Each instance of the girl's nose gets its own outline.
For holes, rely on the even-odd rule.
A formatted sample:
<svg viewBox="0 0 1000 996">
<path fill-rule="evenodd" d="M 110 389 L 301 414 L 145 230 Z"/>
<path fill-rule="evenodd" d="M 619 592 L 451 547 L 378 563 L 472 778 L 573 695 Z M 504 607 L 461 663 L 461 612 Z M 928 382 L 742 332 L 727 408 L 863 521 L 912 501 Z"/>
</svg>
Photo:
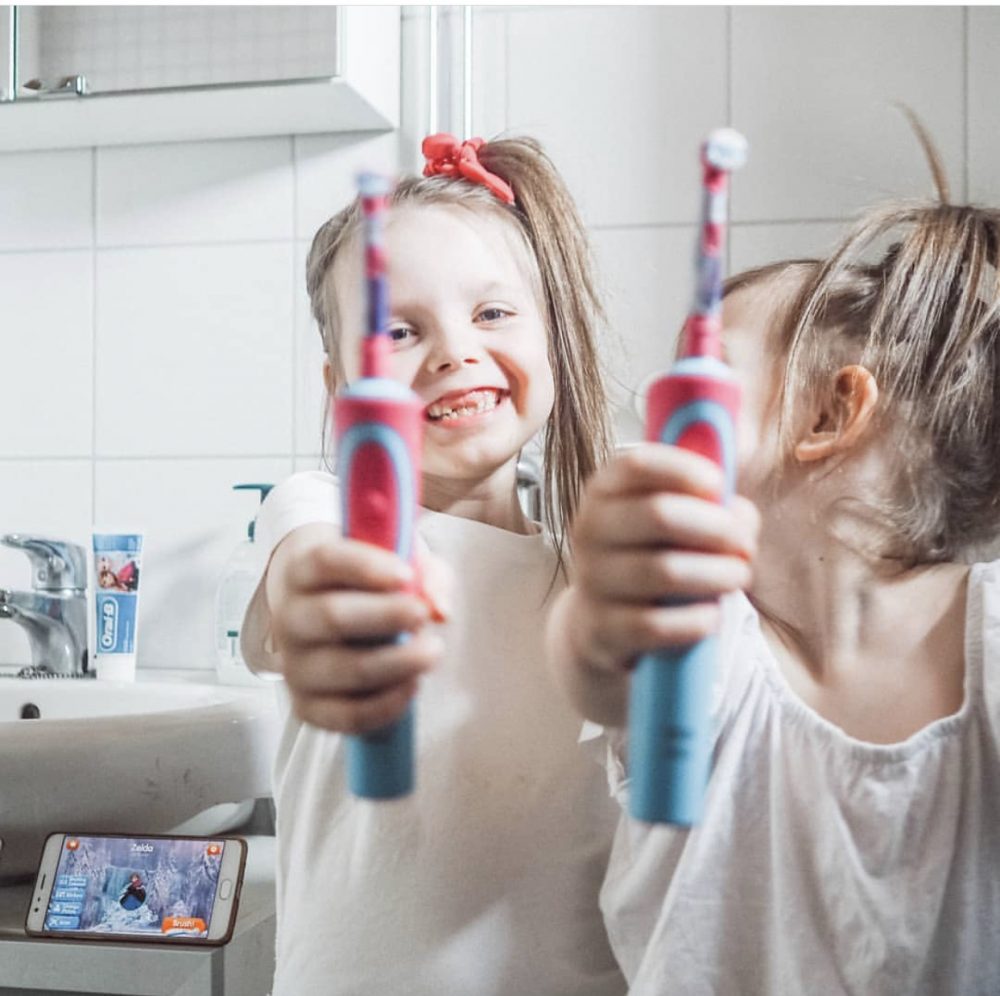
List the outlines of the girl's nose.
<svg viewBox="0 0 1000 996">
<path fill-rule="evenodd" d="M 477 365 L 480 361 L 480 351 L 474 334 L 467 334 L 455 329 L 439 328 L 433 336 L 430 349 L 427 356 L 426 367 L 432 373 L 442 373 L 468 365 Z"/>
</svg>

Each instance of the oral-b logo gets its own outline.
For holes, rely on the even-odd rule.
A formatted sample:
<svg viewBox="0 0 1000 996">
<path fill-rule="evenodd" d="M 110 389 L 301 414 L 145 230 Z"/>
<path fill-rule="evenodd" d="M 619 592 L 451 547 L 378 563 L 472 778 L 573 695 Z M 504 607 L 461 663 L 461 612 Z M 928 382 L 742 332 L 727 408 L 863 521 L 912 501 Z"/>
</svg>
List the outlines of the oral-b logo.
<svg viewBox="0 0 1000 996">
<path fill-rule="evenodd" d="M 114 599 L 108 598 L 103 601 L 99 642 L 102 650 L 109 651 L 115 649 L 118 627 L 118 606 Z"/>
<path fill-rule="evenodd" d="M 151 844 L 137 843 L 133 843 L 131 846 L 131 852 L 152 853 L 154 849 Z"/>
</svg>

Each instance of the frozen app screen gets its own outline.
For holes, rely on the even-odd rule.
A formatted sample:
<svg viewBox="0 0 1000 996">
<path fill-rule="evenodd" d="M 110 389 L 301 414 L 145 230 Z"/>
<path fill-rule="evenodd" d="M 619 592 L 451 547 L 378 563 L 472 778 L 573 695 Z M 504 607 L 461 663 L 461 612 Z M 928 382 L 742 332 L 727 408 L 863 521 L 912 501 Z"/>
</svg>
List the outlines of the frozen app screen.
<svg viewBox="0 0 1000 996">
<path fill-rule="evenodd" d="M 44 924 L 44 930 L 111 934 L 207 937 L 225 842 L 219 841 L 169 840 L 150 838 L 122 838 L 67 836 L 64 841 Z"/>
</svg>

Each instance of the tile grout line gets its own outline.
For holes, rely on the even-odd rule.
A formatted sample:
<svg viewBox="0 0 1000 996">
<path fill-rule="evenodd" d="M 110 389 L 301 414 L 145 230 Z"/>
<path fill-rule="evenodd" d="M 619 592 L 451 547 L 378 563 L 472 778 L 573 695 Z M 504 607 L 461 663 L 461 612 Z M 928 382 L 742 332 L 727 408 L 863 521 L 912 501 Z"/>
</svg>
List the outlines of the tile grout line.
<svg viewBox="0 0 1000 996">
<path fill-rule="evenodd" d="M 296 292 L 299 225 L 300 192 L 299 187 L 299 150 L 297 137 L 293 134 L 290 138 L 291 144 L 292 193 L 292 219 L 291 272 L 290 276 L 291 292 L 291 369 L 290 373 L 291 403 L 291 441 L 290 472 L 294 472 L 295 455 L 298 447 L 298 420 L 297 416 L 299 347 L 298 335 L 300 303 Z"/>
<path fill-rule="evenodd" d="M 231 248 L 287 245 L 290 240 L 286 237 L 273 239 L 237 240 L 222 242 L 210 242 L 97 246 L 93 239 L 89 245 L 68 247 L 58 245 L 35 247 L 0 249 L 0 258 L 9 255 L 29 255 L 53 253 L 81 253 L 126 251 L 185 250 L 209 248 Z M 698 219 L 654 222 L 596 223 L 588 224 L 588 229 L 594 231 L 608 231 L 633 229 L 684 228 L 699 225 Z M 811 224 L 839 224 L 849 219 L 841 217 L 825 217 L 821 218 L 771 218 L 742 220 L 730 224 L 742 226 L 790 225 Z M 296 244 L 307 243 L 311 240 L 301 238 L 296 235 L 291 241 Z"/>
<path fill-rule="evenodd" d="M 971 22 L 969 7 L 967 5 L 962 7 L 963 19 L 962 52 L 963 72 L 963 166 L 964 200 L 967 204 L 971 201 L 970 135 L 970 68 L 969 57 Z"/>
<path fill-rule="evenodd" d="M 106 245 L 99 246 L 101 251 L 110 252 L 164 250 L 184 250 L 208 248 L 216 248 L 221 249 L 248 246 L 269 246 L 285 244 L 290 240 L 286 237 L 276 237 L 171 243 L 145 243 Z M 93 237 L 88 245 L 68 246 L 56 244 L 43 246 L 0 248 L 0 255 L 22 255 L 61 252 L 70 253 L 74 252 L 83 253 L 99 247 Z"/>
<path fill-rule="evenodd" d="M 90 464 L 91 468 L 91 522 L 97 521 L 97 459 L 98 387 L 98 282 L 97 232 L 98 216 L 98 150 L 95 145 L 91 150 L 91 261 L 91 408 L 92 422 Z"/>
<path fill-rule="evenodd" d="M 725 11 L 724 25 L 725 75 L 725 115 L 727 126 L 734 127 L 733 120 L 733 11 L 731 6 L 726 6 Z M 731 238 L 725 238 L 725 273 L 731 273 L 732 261 Z M 731 227 L 733 223 L 733 190 L 730 184 L 730 191 L 727 224 Z"/>
<path fill-rule="evenodd" d="M 309 458 L 321 455 L 315 451 L 305 450 L 291 454 L 287 451 L 271 453 L 249 453 L 193 454 L 189 453 L 175 454 L 88 455 L 27 453 L 19 455 L 0 455 L 0 465 L 20 463 L 27 463 L 31 464 L 49 462 L 57 463 L 80 462 L 94 465 L 98 462 L 113 463 L 122 463 L 146 461 L 150 462 L 161 461 L 167 462 L 231 461 L 273 460 L 292 459 L 303 457 Z"/>
<path fill-rule="evenodd" d="M 590 224 L 587 229 L 592 232 L 618 232 L 656 230 L 681 230 L 699 227 L 699 220 L 693 219 L 689 221 L 677 222 L 644 222 L 609 224 Z M 802 218 L 734 221 L 730 222 L 730 228 L 757 228 L 770 226 L 781 227 L 828 224 L 837 225 L 844 224 L 849 218 L 828 217 L 830 218 Z"/>
<path fill-rule="evenodd" d="M 510 113 L 509 109 L 510 101 L 510 42 L 509 38 L 511 27 L 511 14 L 508 10 L 501 13 L 503 30 L 502 37 L 503 54 L 502 58 L 503 74 L 503 123 L 502 134 L 508 134 L 510 125 Z"/>
</svg>

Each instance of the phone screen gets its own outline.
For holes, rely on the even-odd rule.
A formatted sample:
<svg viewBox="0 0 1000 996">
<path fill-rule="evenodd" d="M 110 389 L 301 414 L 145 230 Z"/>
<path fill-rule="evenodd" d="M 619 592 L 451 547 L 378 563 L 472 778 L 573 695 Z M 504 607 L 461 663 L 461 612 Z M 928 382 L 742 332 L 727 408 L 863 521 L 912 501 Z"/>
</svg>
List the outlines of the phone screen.
<svg viewBox="0 0 1000 996">
<path fill-rule="evenodd" d="M 209 840 L 86 836 L 64 837 L 44 920 L 43 932 L 72 932 L 120 936 L 207 938 L 226 842 Z"/>
</svg>

